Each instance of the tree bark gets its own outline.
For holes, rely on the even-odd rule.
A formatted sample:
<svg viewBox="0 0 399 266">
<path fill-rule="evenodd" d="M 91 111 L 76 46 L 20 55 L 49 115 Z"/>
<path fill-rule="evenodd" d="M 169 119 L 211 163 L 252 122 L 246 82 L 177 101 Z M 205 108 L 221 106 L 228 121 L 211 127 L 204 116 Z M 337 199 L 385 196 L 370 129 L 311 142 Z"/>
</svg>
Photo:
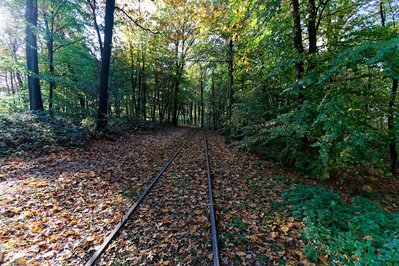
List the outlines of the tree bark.
<svg viewBox="0 0 399 266">
<path fill-rule="evenodd" d="M 96 0 L 92 0 L 94 1 L 92 3 L 91 0 L 87 0 L 87 2 L 89 5 L 92 11 L 93 19 L 93 21 L 99 44 L 100 52 L 102 56 L 103 52 L 103 45 L 100 30 L 100 28 L 97 21 L 96 10 Z"/>
<path fill-rule="evenodd" d="M 147 106 L 147 93 L 146 82 L 145 63 L 145 53 L 146 48 L 144 46 L 142 53 L 142 72 L 141 70 L 142 76 L 141 81 L 142 83 L 142 87 L 141 85 L 142 91 L 142 97 L 141 95 L 142 100 L 141 107 L 143 121 L 147 119 L 146 104 Z"/>
<path fill-rule="evenodd" d="M 308 4 L 309 14 L 308 25 L 309 45 L 309 54 L 316 54 L 317 50 L 317 31 L 316 24 L 317 14 L 317 10 L 315 0 L 309 0 Z M 314 67 L 313 63 L 311 67 Z"/>
<path fill-rule="evenodd" d="M 26 11 L 25 16 L 27 25 L 26 26 L 26 58 L 28 74 L 28 85 L 30 105 L 30 110 L 43 110 L 43 105 L 40 87 L 39 77 L 38 60 L 37 41 L 36 32 L 38 15 L 38 11 L 37 0 L 26 0 Z"/>
<path fill-rule="evenodd" d="M 104 129 L 107 125 L 107 117 L 108 95 L 108 87 L 109 71 L 111 54 L 112 34 L 113 30 L 114 18 L 115 0 L 107 0 L 106 3 L 105 19 L 104 42 L 104 46 L 102 56 L 101 68 L 100 77 L 99 100 L 98 116 L 97 125 L 97 129 Z"/>
<path fill-rule="evenodd" d="M 393 78 L 391 93 L 390 97 L 389 106 L 388 124 L 388 128 L 390 132 L 391 138 L 389 146 L 391 162 L 390 167 L 392 175 L 396 176 L 397 174 L 397 163 L 398 155 L 396 145 L 396 139 L 394 119 L 395 119 L 394 112 L 396 96 L 398 87 L 398 79 Z"/>
<path fill-rule="evenodd" d="M 215 131 L 216 127 L 216 114 L 215 97 L 216 97 L 215 92 L 214 76 L 214 72 L 212 68 L 211 86 L 211 97 L 212 115 L 212 122 L 213 128 Z"/>
<path fill-rule="evenodd" d="M 55 71 L 53 59 L 54 59 L 54 15 L 53 11 L 50 11 L 50 18 L 47 18 L 46 14 L 45 17 L 46 36 L 47 40 L 46 44 L 47 48 L 49 64 L 50 79 L 49 84 L 49 108 L 50 112 L 52 112 L 53 106 L 53 98 L 54 92 L 56 85 L 54 81 L 54 75 Z M 53 1 L 51 1 L 51 4 L 53 4 Z"/>
<path fill-rule="evenodd" d="M 201 104 L 200 108 L 202 109 L 200 111 L 201 115 L 201 128 L 204 128 L 204 94 L 203 81 L 201 77 L 200 86 L 200 97 L 201 101 L 200 105 Z"/>
<path fill-rule="evenodd" d="M 388 128 L 390 135 L 390 141 L 389 146 L 391 162 L 390 165 L 390 169 L 393 176 L 397 176 L 397 162 L 398 156 L 397 149 L 396 144 L 397 146 L 395 127 L 395 103 L 398 87 L 398 79 L 394 78 L 392 80 L 392 85 L 390 97 L 389 102 L 388 124 Z M 383 2 L 382 0 L 380 2 L 380 9 L 381 23 L 382 27 L 385 27 L 385 16 Z"/>
<path fill-rule="evenodd" d="M 227 112 L 229 124 L 231 124 L 232 111 L 233 99 L 233 85 L 234 81 L 233 72 L 234 71 L 233 66 L 233 41 L 232 37 L 229 41 L 228 50 L 228 80 L 227 99 Z"/>
</svg>

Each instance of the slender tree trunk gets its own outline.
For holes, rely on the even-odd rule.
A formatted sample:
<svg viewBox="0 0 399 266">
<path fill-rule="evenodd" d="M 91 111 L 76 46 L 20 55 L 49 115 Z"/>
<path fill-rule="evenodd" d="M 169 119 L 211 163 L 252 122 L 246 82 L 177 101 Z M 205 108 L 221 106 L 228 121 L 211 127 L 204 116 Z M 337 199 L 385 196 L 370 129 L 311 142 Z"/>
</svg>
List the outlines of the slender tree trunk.
<svg viewBox="0 0 399 266">
<path fill-rule="evenodd" d="M 190 102 L 189 107 L 189 125 L 192 125 L 193 123 L 193 112 L 192 114 L 193 110 L 193 104 L 194 103 Z"/>
<path fill-rule="evenodd" d="M 136 88 L 136 80 L 134 74 L 134 57 L 133 46 L 129 41 L 130 55 L 130 77 L 131 81 L 132 99 L 132 113 L 131 111 L 132 116 L 135 116 L 137 114 L 136 111 Z"/>
<path fill-rule="evenodd" d="M 309 54 L 316 54 L 317 50 L 317 33 L 316 24 L 317 12 L 315 0 L 309 0 L 308 5 L 309 12 L 308 25 L 309 45 Z M 311 66 L 314 67 L 314 65 Z"/>
<path fill-rule="evenodd" d="M 97 20 L 96 11 L 96 0 L 87 0 L 87 2 L 89 5 L 92 11 L 93 19 L 93 21 L 99 44 L 100 52 L 102 56 L 103 53 L 103 45 L 100 30 Z"/>
<path fill-rule="evenodd" d="M 212 119 L 213 129 L 216 129 L 216 114 L 215 97 L 215 91 L 214 76 L 214 72 L 212 69 L 211 86 L 211 97 L 212 115 Z"/>
<path fill-rule="evenodd" d="M 50 78 L 49 85 L 49 109 L 51 114 L 52 114 L 53 106 L 53 97 L 56 84 L 55 85 L 54 78 L 55 71 L 53 59 L 54 57 L 54 22 L 54 17 L 55 15 L 53 10 L 50 10 L 49 14 L 49 18 L 47 13 L 45 13 L 44 19 L 46 31 L 46 39 L 47 39 L 46 43 L 48 55 L 49 65 Z M 52 9 L 54 5 L 54 0 L 50 0 L 51 6 Z"/>
<path fill-rule="evenodd" d="M 194 103 L 194 126 L 197 126 L 197 105 L 198 104 Z"/>
<path fill-rule="evenodd" d="M 176 77 L 175 85 L 174 88 L 173 103 L 173 107 L 172 124 L 175 126 L 177 126 L 178 122 L 178 104 L 179 86 L 179 79 L 180 78 Z"/>
<path fill-rule="evenodd" d="M 143 120 L 146 120 L 147 116 L 146 108 L 147 102 L 147 93 L 146 82 L 145 63 L 145 52 L 146 48 L 144 46 L 142 53 L 142 105 L 141 107 Z"/>
<path fill-rule="evenodd" d="M 202 109 L 200 111 L 201 115 L 201 128 L 204 128 L 204 94 L 203 81 L 201 77 L 200 86 L 200 97 L 201 101 L 200 105 L 201 104 L 200 108 Z"/>
<path fill-rule="evenodd" d="M 398 156 L 397 149 L 396 144 L 397 146 L 395 127 L 395 103 L 398 87 L 398 79 L 394 78 L 392 80 L 392 85 L 390 97 L 389 102 L 388 127 L 388 128 L 390 135 L 390 142 L 389 146 L 391 162 L 390 165 L 390 169 L 393 176 L 397 176 L 397 162 Z M 381 0 L 380 3 L 380 9 L 381 23 L 382 27 L 385 27 L 385 17 L 383 1 Z"/>
<path fill-rule="evenodd" d="M 232 109 L 233 101 L 233 85 L 234 81 L 233 72 L 234 71 L 233 66 L 233 40 L 232 37 L 229 41 L 228 50 L 228 79 L 227 98 L 227 113 L 228 117 L 229 125 L 231 125 Z"/>
<path fill-rule="evenodd" d="M 398 79 L 393 79 L 391 92 L 389 104 L 388 127 L 391 136 L 391 140 L 389 145 L 391 161 L 390 168 L 391 168 L 391 172 L 395 177 L 397 174 L 397 163 L 398 155 L 396 145 L 395 122 L 394 124 L 395 118 L 395 117 L 394 113 L 396 96 L 398 88 Z"/>
<path fill-rule="evenodd" d="M 5 77 L 5 81 L 7 89 L 7 93 L 9 94 L 10 92 L 10 87 L 8 79 L 8 73 L 6 70 L 4 77 Z"/>
<path fill-rule="evenodd" d="M 53 39 L 50 35 L 49 38 L 47 41 L 48 56 L 49 62 L 50 81 L 49 84 L 49 110 L 51 111 L 53 108 L 53 98 L 54 92 L 56 85 L 54 79 L 55 71 L 54 64 L 54 60 Z"/>
<path fill-rule="evenodd" d="M 11 88 L 11 92 L 13 96 L 15 93 L 14 78 L 14 74 L 12 70 L 10 73 Z"/>
<path fill-rule="evenodd" d="M 21 74 L 18 69 L 16 72 L 16 77 L 18 81 L 19 87 L 20 88 L 24 87 L 23 86 L 23 81 L 21 75 Z"/>
<path fill-rule="evenodd" d="M 137 87 L 138 89 L 137 94 L 137 98 L 136 113 L 138 118 L 141 118 L 142 112 L 142 96 L 141 98 L 142 92 L 142 73 L 140 65 L 141 64 L 140 60 L 138 60 L 138 64 L 136 72 L 137 78 Z"/>
<path fill-rule="evenodd" d="M 36 32 L 38 15 L 38 11 L 37 0 L 26 0 L 26 12 L 25 14 L 27 26 L 26 27 L 26 56 L 28 75 L 28 85 L 30 104 L 30 110 L 43 110 L 43 105 L 38 74 L 39 76 L 38 61 L 37 41 Z"/>
<path fill-rule="evenodd" d="M 21 72 L 17 69 L 15 70 L 16 80 L 17 78 L 19 88 L 22 88 L 23 86 L 23 81 L 21 76 Z M 17 54 L 17 49 L 15 46 L 12 50 L 12 54 L 15 64 L 17 65 L 19 64 Z"/>
<path fill-rule="evenodd" d="M 304 50 L 303 44 L 302 41 L 302 33 L 300 17 L 298 0 L 292 0 L 292 12 L 293 20 L 294 46 L 298 55 L 300 58 L 295 64 L 296 71 L 296 75 L 297 89 L 298 90 L 297 97 L 297 103 L 298 107 L 301 107 L 303 103 L 304 99 L 303 93 L 302 91 L 302 87 L 299 83 L 299 82 L 303 75 L 304 69 L 304 63 L 302 58 Z"/>
<path fill-rule="evenodd" d="M 115 0 L 106 0 L 105 22 L 104 39 L 104 46 L 102 56 L 101 68 L 100 77 L 99 102 L 98 115 L 97 125 L 97 129 L 104 129 L 107 125 L 107 118 L 108 96 L 108 87 L 109 71 L 111 54 L 112 34 L 113 30 L 114 18 Z"/>
<path fill-rule="evenodd" d="M 159 89 L 158 72 L 159 71 L 155 70 L 154 75 L 154 81 L 155 85 L 153 97 L 153 104 L 152 109 L 151 120 L 154 121 L 156 120 L 156 109 L 159 99 Z"/>
</svg>

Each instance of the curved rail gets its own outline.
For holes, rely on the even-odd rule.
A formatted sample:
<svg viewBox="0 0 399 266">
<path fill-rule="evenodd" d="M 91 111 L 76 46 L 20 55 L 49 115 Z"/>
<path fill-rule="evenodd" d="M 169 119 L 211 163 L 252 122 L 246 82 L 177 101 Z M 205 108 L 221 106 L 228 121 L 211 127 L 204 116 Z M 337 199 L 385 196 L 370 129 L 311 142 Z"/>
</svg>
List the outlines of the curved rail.
<svg viewBox="0 0 399 266">
<path fill-rule="evenodd" d="M 214 211 L 212 189 L 211 170 L 209 157 L 208 152 L 208 143 L 206 130 L 204 130 L 205 153 L 206 163 L 207 168 L 208 186 L 208 191 L 210 206 L 210 212 L 211 232 L 212 240 L 213 258 L 213 262 L 214 266 L 220 266 L 219 259 L 218 245 L 217 238 L 216 221 Z"/>
<path fill-rule="evenodd" d="M 145 197 L 155 184 L 161 176 L 173 161 L 180 152 L 185 145 L 186 145 L 193 135 L 192 133 L 168 161 L 161 169 L 157 175 L 147 187 L 144 191 L 136 201 L 129 209 L 125 214 L 120 221 L 113 230 L 103 242 L 101 246 L 97 250 L 85 265 L 90 266 L 95 265 L 97 260 L 105 250 L 122 227 L 128 219 L 130 215 L 134 212 L 141 203 Z"/>
</svg>

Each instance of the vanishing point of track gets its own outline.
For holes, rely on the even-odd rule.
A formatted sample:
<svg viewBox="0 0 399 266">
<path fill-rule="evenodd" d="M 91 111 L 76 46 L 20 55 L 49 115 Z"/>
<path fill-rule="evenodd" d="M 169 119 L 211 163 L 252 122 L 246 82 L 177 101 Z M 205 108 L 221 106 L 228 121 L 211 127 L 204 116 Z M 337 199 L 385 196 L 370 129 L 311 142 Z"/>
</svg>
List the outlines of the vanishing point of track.
<svg viewBox="0 0 399 266">
<path fill-rule="evenodd" d="M 125 214 L 120 221 L 106 238 L 101 245 L 86 263 L 87 266 L 95 265 L 108 246 L 117 235 L 126 222 L 131 216 L 138 208 L 144 199 L 164 173 L 167 169 L 173 162 L 180 152 L 192 138 L 195 133 L 189 136 L 184 142 L 176 151 L 168 161 L 161 168 L 159 172 L 145 189 L 139 197 L 134 203 L 128 210 Z M 213 201 L 212 184 L 212 178 L 210 165 L 210 161 L 208 153 L 208 143 L 207 134 L 205 130 L 203 131 L 204 145 L 205 157 L 207 177 L 208 187 L 209 209 L 209 217 L 211 228 L 211 238 L 213 258 L 213 265 L 219 265 L 219 259 L 217 238 L 216 221 L 214 211 Z"/>
</svg>

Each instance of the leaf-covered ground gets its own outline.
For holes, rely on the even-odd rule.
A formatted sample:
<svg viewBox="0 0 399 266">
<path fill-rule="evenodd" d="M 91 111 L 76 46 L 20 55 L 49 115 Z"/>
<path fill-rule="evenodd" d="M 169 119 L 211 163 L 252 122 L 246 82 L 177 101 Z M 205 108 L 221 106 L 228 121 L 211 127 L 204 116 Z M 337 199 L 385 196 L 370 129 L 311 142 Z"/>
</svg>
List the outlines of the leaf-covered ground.
<svg viewBox="0 0 399 266">
<path fill-rule="evenodd" d="M 281 194 L 286 189 L 284 180 L 290 173 L 280 168 L 268 167 L 262 167 L 264 163 L 249 155 L 234 149 L 223 144 L 223 137 L 211 133 L 209 140 L 210 157 L 214 176 L 214 190 L 216 214 L 218 218 L 218 227 L 221 262 L 226 265 L 278 265 L 282 264 L 295 265 L 300 262 L 308 263 L 302 250 L 302 242 L 297 238 L 303 227 L 303 223 L 286 214 L 286 207 L 282 205 Z"/>
<path fill-rule="evenodd" d="M 169 158 L 190 134 L 194 136 L 183 149 L 109 247 L 99 265 L 208 265 L 212 263 L 212 252 L 209 219 L 209 206 L 202 131 L 184 128 L 153 132 L 137 133 L 119 137 L 114 140 L 97 140 L 88 148 L 71 149 L 29 159 L 10 157 L 2 161 L 0 172 L 0 262 L 6 265 L 81 265 L 85 263 L 145 187 Z M 334 250 L 325 239 L 333 238 L 336 243 L 346 245 L 345 239 L 335 238 L 328 226 L 335 226 L 333 220 L 324 226 L 324 214 L 334 217 L 343 213 L 360 221 L 364 219 L 348 208 L 355 208 L 341 200 L 340 209 L 335 208 L 334 202 L 338 202 L 336 194 L 327 192 L 320 198 L 311 198 L 317 188 L 306 188 L 309 196 L 293 184 L 305 181 L 277 164 L 259 159 L 225 144 L 222 136 L 209 132 L 209 149 L 213 178 L 213 187 L 221 264 L 226 265 L 304 265 L 338 263 L 337 258 L 350 258 L 345 254 Z M 395 237 L 386 243 L 386 239 L 379 239 L 380 243 L 375 243 L 380 260 L 395 261 L 395 257 L 386 259 L 383 254 L 394 254 L 399 246 Z M 379 233 L 379 228 L 371 226 L 368 235 L 361 239 L 352 236 L 352 247 L 362 246 L 364 251 Z M 375 208 L 378 217 L 388 217 L 385 228 L 391 228 L 399 216 Z M 320 199 L 322 203 L 332 208 L 321 212 L 317 210 Z M 376 224 L 375 217 L 365 213 L 369 225 Z M 315 228 L 324 236 L 309 233 L 315 224 L 323 224 Z M 359 260 L 364 255 L 359 253 L 351 260 Z M 346 231 L 347 225 L 340 223 L 340 228 Z M 307 198 L 297 203 L 294 199 Z"/>
<path fill-rule="evenodd" d="M 0 262 L 8 264 L 55 265 L 66 262 L 72 265 L 79 265 L 89 249 L 101 243 L 106 234 L 119 220 L 131 202 L 174 151 L 186 134 L 186 129 L 168 129 L 170 130 L 143 134 L 134 134 L 111 141 L 102 140 L 94 143 L 89 149 L 71 149 L 35 158 L 27 161 L 13 157 L 3 161 L 0 168 L 0 229 L 1 249 Z"/>
<path fill-rule="evenodd" d="M 120 236 L 109 248 L 100 264 L 108 264 L 120 262 L 127 262 L 131 265 L 146 265 L 150 264 L 163 265 L 207 265 L 211 264 L 212 254 L 209 219 L 209 203 L 207 195 L 207 185 L 203 139 L 202 131 L 197 131 L 191 140 L 184 148 L 171 166 L 165 173 L 149 194 L 132 219 L 127 223 Z"/>
</svg>

